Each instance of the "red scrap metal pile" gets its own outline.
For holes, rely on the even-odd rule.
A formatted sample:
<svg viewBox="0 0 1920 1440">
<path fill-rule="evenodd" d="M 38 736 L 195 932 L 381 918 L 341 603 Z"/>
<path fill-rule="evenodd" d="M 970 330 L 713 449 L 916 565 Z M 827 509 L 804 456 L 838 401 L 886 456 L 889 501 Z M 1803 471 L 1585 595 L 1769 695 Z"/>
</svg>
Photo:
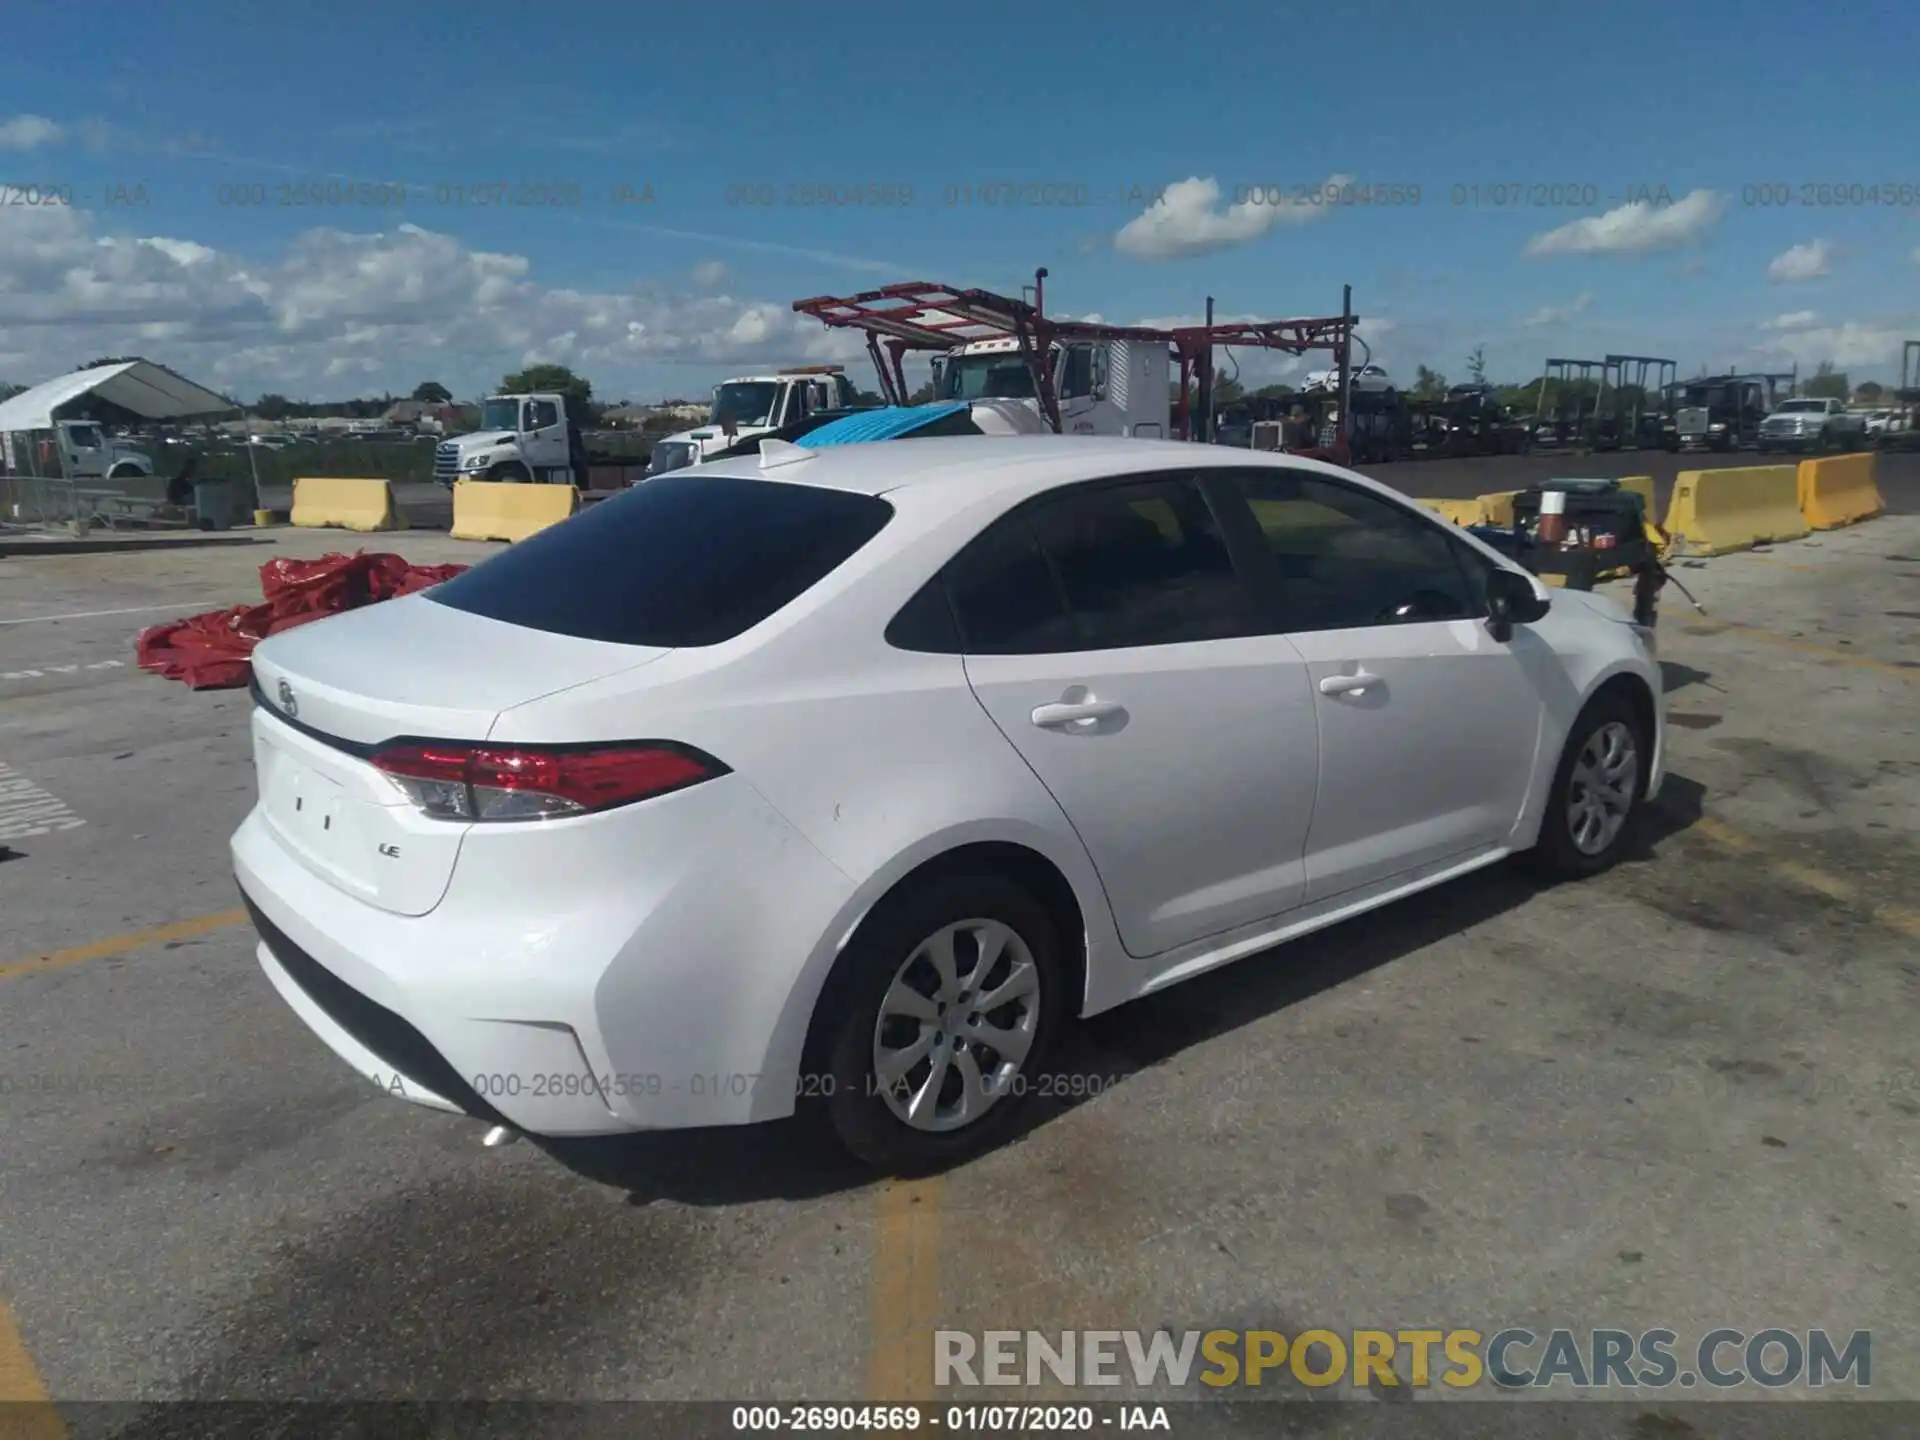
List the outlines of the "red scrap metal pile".
<svg viewBox="0 0 1920 1440">
<path fill-rule="evenodd" d="M 275 558 L 260 567 L 264 603 L 210 612 L 147 628 L 136 639 L 137 666 L 186 683 L 195 690 L 243 687 L 250 682 L 250 654 L 259 640 L 317 619 L 422 590 L 464 572 L 466 564 L 414 565 L 397 554 L 360 552 L 350 556 L 336 553 L 312 560 Z"/>
</svg>

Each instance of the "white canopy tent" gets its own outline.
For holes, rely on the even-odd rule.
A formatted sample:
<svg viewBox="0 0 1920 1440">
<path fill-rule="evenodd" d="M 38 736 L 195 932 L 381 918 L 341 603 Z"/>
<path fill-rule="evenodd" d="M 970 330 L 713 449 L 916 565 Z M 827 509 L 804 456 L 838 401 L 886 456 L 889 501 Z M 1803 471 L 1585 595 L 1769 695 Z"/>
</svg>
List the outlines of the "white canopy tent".
<svg viewBox="0 0 1920 1440">
<path fill-rule="evenodd" d="M 16 471 L 22 458 L 28 476 L 0 483 L 11 495 L 10 509 L 13 518 L 35 521 L 70 517 L 77 526 L 85 523 L 83 499 L 99 510 L 97 499 L 78 490 L 67 470 L 65 444 L 47 442 L 48 456 L 58 464 L 56 473 L 45 473 L 35 459 L 35 446 L 15 446 L 15 433 L 53 430 L 70 417 L 59 412 L 91 396 L 148 421 L 182 420 L 242 410 L 236 402 L 152 362 L 136 359 L 98 366 L 57 377 L 0 402 L 0 441 L 4 442 L 5 470 Z"/>
<path fill-rule="evenodd" d="M 198 385 L 157 364 L 143 360 L 132 360 L 75 372 L 46 381 L 0 403 L 0 433 L 53 429 L 57 410 L 91 394 L 148 420 L 179 420 L 241 409 L 233 400 Z"/>
</svg>

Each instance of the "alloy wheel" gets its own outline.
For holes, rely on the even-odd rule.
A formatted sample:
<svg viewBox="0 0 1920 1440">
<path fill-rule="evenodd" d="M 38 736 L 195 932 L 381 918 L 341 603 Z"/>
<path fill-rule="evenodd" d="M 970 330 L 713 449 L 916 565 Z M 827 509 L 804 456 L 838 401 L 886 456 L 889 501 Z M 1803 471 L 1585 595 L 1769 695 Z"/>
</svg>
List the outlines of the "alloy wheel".
<svg viewBox="0 0 1920 1440">
<path fill-rule="evenodd" d="M 1587 739 L 1572 769 L 1566 806 L 1569 831 L 1575 847 L 1585 856 L 1601 855 L 1615 842 L 1626 822 L 1637 793 L 1639 770 L 1637 747 L 1631 728 L 1617 719 L 1598 727 Z"/>
<path fill-rule="evenodd" d="M 1042 1000 L 1039 969 L 1025 941 L 1010 926 L 992 919 L 969 919 L 944 926 L 912 948 L 882 999 L 874 1031 L 872 1054 L 874 1083 L 894 1116 L 918 1131 L 949 1132 L 973 1123 L 1012 1089 L 1038 1032 Z"/>
</svg>

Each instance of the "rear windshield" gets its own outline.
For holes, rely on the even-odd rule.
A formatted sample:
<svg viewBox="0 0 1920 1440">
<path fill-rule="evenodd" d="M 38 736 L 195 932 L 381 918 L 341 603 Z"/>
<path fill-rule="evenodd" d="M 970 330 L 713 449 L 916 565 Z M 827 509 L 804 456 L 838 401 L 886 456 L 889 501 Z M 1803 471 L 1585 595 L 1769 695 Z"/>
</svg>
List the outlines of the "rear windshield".
<svg viewBox="0 0 1920 1440">
<path fill-rule="evenodd" d="M 730 639 L 777 612 L 851 557 L 889 521 L 893 507 L 874 497 L 796 484 L 692 474 L 659 476 L 522 541 L 473 569 L 426 592 L 437 603 L 504 623 L 595 641 L 668 648 L 708 646 Z"/>
</svg>

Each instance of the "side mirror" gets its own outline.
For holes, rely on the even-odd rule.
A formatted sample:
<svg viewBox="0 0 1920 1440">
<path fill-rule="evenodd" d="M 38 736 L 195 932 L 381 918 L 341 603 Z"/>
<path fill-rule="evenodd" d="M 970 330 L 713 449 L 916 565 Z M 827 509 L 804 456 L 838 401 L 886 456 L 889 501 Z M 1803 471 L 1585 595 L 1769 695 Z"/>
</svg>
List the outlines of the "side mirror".
<svg viewBox="0 0 1920 1440">
<path fill-rule="evenodd" d="M 1525 576 L 1505 568 L 1494 570 L 1488 578 L 1488 631 L 1497 642 L 1506 643 L 1511 639 L 1514 625 L 1535 622 L 1548 613 L 1551 601 L 1537 594 L 1531 581 Z"/>
</svg>

